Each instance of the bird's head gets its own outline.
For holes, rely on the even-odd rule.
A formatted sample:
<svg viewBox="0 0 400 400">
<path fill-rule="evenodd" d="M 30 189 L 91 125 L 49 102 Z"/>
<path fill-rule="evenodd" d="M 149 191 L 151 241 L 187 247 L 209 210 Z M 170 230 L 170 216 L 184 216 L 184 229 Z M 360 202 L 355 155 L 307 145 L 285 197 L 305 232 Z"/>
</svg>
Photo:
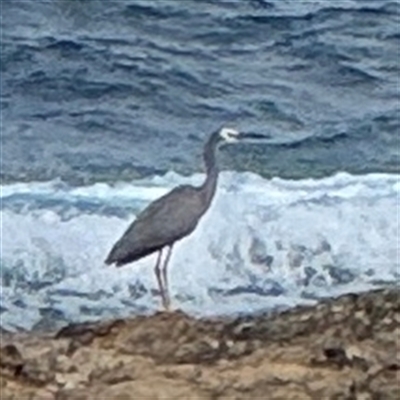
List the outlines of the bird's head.
<svg viewBox="0 0 400 400">
<path fill-rule="evenodd" d="M 249 133 L 239 132 L 239 131 L 232 128 L 226 127 L 222 127 L 219 131 L 220 140 L 226 143 L 236 143 L 240 141 L 245 141 L 261 139 L 267 139 L 271 137 L 268 135 L 259 134 L 255 133 Z"/>
<path fill-rule="evenodd" d="M 223 141 L 227 142 L 228 143 L 233 143 L 238 141 L 238 138 L 240 134 L 239 131 L 236 130 L 228 127 L 222 127 L 219 132 L 219 134 Z"/>
</svg>

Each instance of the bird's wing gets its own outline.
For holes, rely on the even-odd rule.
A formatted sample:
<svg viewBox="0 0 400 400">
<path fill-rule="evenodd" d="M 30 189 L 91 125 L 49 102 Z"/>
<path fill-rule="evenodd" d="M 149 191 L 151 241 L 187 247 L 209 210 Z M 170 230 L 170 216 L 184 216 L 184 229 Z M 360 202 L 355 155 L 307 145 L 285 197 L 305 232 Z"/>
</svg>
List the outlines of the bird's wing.
<svg viewBox="0 0 400 400">
<path fill-rule="evenodd" d="M 198 190 L 190 186 L 179 186 L 164 196 L 153 202 L 141 212 L 122 237 L 121 241 L 129 242 L 131 249 L 149 247 L 161 247 L 174 242 L 191 233 L 195 228 L 198 221 L 204 212 Z"/>
</svg>

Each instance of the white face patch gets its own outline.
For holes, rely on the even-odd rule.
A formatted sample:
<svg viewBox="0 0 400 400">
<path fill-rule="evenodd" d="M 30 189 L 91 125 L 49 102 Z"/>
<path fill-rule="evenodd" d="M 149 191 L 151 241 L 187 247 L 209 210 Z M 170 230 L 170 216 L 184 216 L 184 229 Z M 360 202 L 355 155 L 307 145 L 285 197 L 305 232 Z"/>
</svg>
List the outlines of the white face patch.
<svg viewBox="0 0 400 400">
<path fill-rule="evenodd" d="M 227 128 L 225 127 L 220 130 L 220 136 L 227 142 L 228 142 L 232 143 L 237 141 L 238 139 L 239 132 L 238 131 L 231 128 Z"/>
</svg>

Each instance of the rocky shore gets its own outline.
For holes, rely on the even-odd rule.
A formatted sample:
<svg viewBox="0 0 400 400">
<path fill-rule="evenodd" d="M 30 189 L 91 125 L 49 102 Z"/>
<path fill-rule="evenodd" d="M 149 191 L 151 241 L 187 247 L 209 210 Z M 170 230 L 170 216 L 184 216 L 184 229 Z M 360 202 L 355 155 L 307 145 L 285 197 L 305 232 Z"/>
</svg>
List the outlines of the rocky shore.
<svg viewBox="0 0 400 400">
<path fill-rule="evenodd" d="M 2 334 L 0 359 L 1 373 L 1 399 L 32 400 L 134 399 L 165 400 L 227 399 L 338 400 L 387 400 L 400 399 L 400 290 L 391 288 L 355 295 L 346 295 L 336 299 L 323 301 L 312 307 L 301 307 L 279 314 L 235 319 L 201 320 L 192 318 L 180 312 L 161 313 L 151 316 L 93 324 L 70 325 L 55 333 L 37 334 Z"/>
</svg>

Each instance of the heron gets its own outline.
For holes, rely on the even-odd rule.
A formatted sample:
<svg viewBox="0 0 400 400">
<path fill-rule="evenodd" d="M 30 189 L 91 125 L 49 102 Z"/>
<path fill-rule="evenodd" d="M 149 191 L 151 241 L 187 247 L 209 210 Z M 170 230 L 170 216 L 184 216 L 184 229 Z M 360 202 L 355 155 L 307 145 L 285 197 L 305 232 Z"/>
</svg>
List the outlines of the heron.
<svg viewBox="0 0 400 400">
<path fill-rule="evenodd" d="M 216 161 L 216 150 L 222 143 L 236 143 L 250 139 L 264 139 L 270 136 L 253 133 L 244 133 L 228 127 L 222 127 L 210 135 L 204 147 L 203 156 L 206 169 L 206 178 L 201 186 L 182 185 L 174 188 L 168 193 L 151 203 L 142 211 L 112 248 L 105 261 L 107 265 L 114 264 L 118 267 L 138 260 L 153 253 L 158 252 L 154 269 L 155 274 L 164 309 L 169 311 L 170 303 L 167 269 L 173 248 L 175 243 L 188 236 L 194 231 L 202 217 L 209 208 L 216 190 L 219 171 Z M 166 249 L 166 255 L 161 267 L 162 255 Z"/>
</svg>

